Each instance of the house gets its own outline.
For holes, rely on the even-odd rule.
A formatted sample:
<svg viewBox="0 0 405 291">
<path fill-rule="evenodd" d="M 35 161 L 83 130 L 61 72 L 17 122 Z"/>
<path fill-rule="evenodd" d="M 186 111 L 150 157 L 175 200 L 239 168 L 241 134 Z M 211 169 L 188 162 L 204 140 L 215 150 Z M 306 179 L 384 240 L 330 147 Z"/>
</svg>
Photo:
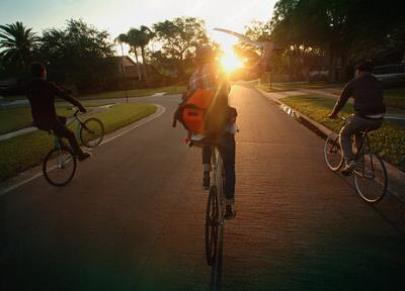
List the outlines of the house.
<svg viewBox="0 0 405 291">
<path fill-rule="evenodd" d="M 118 70 L 118 72 L 124 76 L 126 78 L 131 79 L 135 79 L 139 80 L 138 67 L 135 61 L 131 58 L 128 56 L 117 56 L 113 58 L 117 60 Z M 140 66 L 139 65 L 139 70 L 141 70 Z"/>
</svg>

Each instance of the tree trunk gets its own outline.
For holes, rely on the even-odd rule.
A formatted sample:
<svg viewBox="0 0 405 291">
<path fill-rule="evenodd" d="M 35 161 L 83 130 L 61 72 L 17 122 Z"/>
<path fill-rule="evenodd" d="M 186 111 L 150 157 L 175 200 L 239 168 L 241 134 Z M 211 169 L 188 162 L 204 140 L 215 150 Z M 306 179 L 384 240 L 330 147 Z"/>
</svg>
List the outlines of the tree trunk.
<svg viewBox="0 0 405 291">
<path fill-rule="evenodd" d="M 137 49 L 135 46 L 134 49 L 133 48 L 135 55 L 137 68 L 137 72 L 139 80 L 142 80 L 142 76 L 140 68 L 138 54 Z"/>
<path fill-rule="evenodd" d="M 143 65 L 143 73 L 146 81 L 148 80 L 148 76 L 149 74 L 146 60 L 145 55 L 145 50 L 143 46 L 142 45 L 141 50 Z"/>
</svg>

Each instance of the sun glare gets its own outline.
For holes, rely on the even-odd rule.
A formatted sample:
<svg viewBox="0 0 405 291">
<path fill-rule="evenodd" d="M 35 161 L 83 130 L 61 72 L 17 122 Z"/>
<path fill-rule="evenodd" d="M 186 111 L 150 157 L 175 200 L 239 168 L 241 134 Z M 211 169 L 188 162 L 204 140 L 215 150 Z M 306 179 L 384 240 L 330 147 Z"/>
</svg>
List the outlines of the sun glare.
<svg viewBox="0 0 405 291">
<path fill-rule="evenodd" d="M 241 59 L 235 54 L 233 50 L 228 50 L 230 51 L 225 52 L 220 59 L 220 61 L 222 68 L 225 72 L 226 73 L 231 73 L 234 71 L 243 67 L 243 63 Z"/>
</svg>

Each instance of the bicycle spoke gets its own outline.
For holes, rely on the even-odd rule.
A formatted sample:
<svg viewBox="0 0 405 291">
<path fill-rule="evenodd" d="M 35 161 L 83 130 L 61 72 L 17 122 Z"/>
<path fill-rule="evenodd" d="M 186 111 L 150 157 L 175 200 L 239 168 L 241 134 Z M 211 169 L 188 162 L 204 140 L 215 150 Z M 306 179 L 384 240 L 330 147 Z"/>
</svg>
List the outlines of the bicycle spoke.
<svg viewBox="0 0 405 291">
<path fill-rule="evenodd" d="M 385 195 L 387 187 L 387 175 L 385 167 L 382 160 L 375 156 L 368 154 L 363 159 L 359 165 L 360 169 L 356 168 L 354 172 L 354 178 L 356 190 L 361 197 L 367 202 L 374 203 L 378 201 Z"/>
</svg>

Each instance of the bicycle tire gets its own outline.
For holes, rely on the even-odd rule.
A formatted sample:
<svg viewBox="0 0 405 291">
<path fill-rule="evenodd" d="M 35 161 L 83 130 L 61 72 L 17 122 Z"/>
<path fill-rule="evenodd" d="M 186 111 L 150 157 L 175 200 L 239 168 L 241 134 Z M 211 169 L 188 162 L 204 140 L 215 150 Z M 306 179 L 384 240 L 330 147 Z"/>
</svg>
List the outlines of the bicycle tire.
<svg viewBox="0 0 405 291">
<path fill-rule="evenodd" d="M 387 171 L 383 161 L 379 156 L 369 154 L 360 162 L 361 164 L 353 172 L 354 183 L 356 191 L 364 201 L 371 204 L 379 202 L 385 195 L 387 191 L 388 184 L 388 180 Z M 373 175 L 367 175 L 366 171 L 369 170 L 365 168 L 369 165 Z M 364 182 L 369 182 L 367 188 Z M 369 191 L 366 189 L 368 188 L 372 189 Z M 378 170 L 376 166 L 379 166 Z"/>
<path fill-rule="evenodd" d="M 218 230 L 219 208 L 217 196 L 218 195 L 216 187 L 212 186 L 210 189 L 207 202 L 206 214 L 205 227 L 205 244 L 206 256 L 207 264 L 211 266 L 215 261 L 217 254 Z"/>
<path fill-rule="evenodd" d="M 343 163 L 343 154 L 340 145 L 338 136 L 336 136 L 332 132 L 327 138 L 325 142 L 324 149 L 324 159 L 327 166 L 330 170 L 335 172 L 337 171 L 342 167 Z"/>
<path fill-rule="evenodd" d="M 48 183 L 54 186 L 60 187 L 64 186 L 70 182 L 73 178 L 76 170 L 77 164 L 76 158 L 72 151 L 68 148 L 64 146 L 60 148 L 55 148 L 48 152 L 44 159 L 42 167 L 43 174 L 45 178 Z M 71 165 L 70 171 L 65 172 L 67 178 L 64 178 L 59 181 L 55 179 L 54 174 L 60 173 L 62 172 L 58 170 L 63 170 L 65 165 L 69 165 L 67 164 Z M 56 161 L 56 166 L 51 166 L 51 163 Z M 58 160 L 58 159 L 62 158 L 62 161 Z"/>
<path fill-rule="evenodd" d="M 104 138 L 104 133 L 105 131 L 103 123 L 98 119 L 93 117 L 93 118 L 86 119 L 82 124 L 80 130 L 80 139 L 83 145 L 89 148 L 93 148 L 97 146 L 101 143 Z"/>
</svg>

